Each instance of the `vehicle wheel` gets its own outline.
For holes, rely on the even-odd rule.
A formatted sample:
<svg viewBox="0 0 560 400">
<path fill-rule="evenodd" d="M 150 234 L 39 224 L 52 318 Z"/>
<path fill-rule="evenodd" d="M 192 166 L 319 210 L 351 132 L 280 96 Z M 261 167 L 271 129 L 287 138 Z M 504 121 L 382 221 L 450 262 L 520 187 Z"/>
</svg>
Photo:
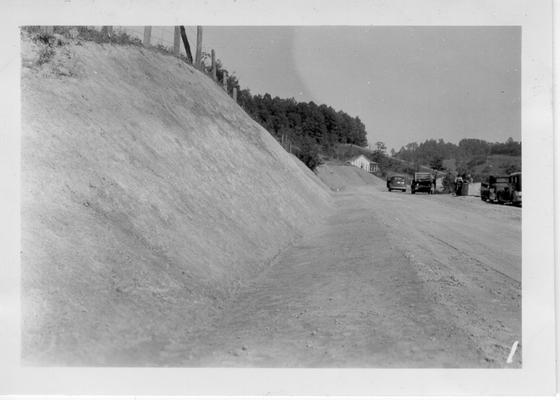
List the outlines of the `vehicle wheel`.
<svg viewBox="0 0 560 400">
<path fill-rule="evenodd" d="M 405 193 L 406 191 L 406 189 L 402 189 L 402 192 Z"/>
</svg>

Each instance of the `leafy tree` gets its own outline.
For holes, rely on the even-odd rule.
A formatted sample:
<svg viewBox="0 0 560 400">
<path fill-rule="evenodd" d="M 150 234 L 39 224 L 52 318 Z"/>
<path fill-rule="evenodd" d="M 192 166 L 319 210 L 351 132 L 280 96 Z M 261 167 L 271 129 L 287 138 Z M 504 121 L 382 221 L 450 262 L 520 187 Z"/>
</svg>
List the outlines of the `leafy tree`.
<svg viewBox="0 0 560 400">
<path fill-rule="evenodd" d="M 376 151 L 383 153 L 385 153 L 385 152 L 387 148 L 384 142 L 379 141 L 375 143 L 376 149 Z"/>
<path fill-rule="evenodd" d="M 492 143 L 490 150 L 490 154 L 497 154 L 517 156 L 521 156 L 521 143 L 514 141 L 511 137 L 504 143 Z"/>
<path fill-rule="evenodd" d="M 431 166 L 429 167 L 437 171 L 443 170 L 443 160 L 441 157 L 437 156 L 436 157 L 432 159 L 429 165 Z"/>
<path fill-rule="evenodd" d="M 315 167 L 319 161 L 318 156 L 320 151 L 328 155 L 335 155 L 336 143 L 348 143 L 363 147 L 367 145 L 367 133 L 364 125 L 358 116 L 353 117 L 342 111 L 338 111 L 324 104 L 318 105 L 313 102 L 298 102 L 292 98 L 285 99 L 274 97 L 267 93 L 263 95 L 252 95 L 249 89 L 240 89 L 239 82 L 234 73 L 230 74 L 224 67 L 219 58 L 216 62 L 216 74 L 219 81 L 227 74 L 228 93 L 232 94 L 234 88 L 237 88 L 237 100 L 239 105 L 257 122 L 267 130 L 288 149 L 292 148 L 300 158 L 305 159 L 306 165 Z M 203 53 L 203 70 L 207 73 L 211 73 L 210 54 Z"/>
<path fill-rule="evenodd" d="M 315 143 L 313 139 L 306 137 L 302 142 L 299 150 L 296 155 L 306 166 L 312 170 L 316 170 L 314 169 L 321 164 L 321 160 L 319 155 L 319 151 L 320 147 Z"/>
</svg>

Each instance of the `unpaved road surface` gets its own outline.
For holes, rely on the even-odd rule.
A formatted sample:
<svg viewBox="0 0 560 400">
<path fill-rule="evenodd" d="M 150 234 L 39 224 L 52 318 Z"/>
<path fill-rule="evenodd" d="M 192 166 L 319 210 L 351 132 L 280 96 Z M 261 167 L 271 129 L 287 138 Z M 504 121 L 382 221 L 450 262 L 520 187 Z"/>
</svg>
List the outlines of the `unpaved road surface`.
<svg viewBox="0 0 560 400">
<path fill-rule="evenodd" d="M 483 203 L 477 198 L 456 198 L 449 195 L 433 195 L 387 192 L 381 180 L 376 184 L 347 187 L 342 191 L 334 193 L 336 210 L 327 220 L 282 254 L 274 263 L 239 292 L 212 326 L 182 348 L 169 349 L 160 360 L 167 365 L 268 367 L 486 367 L 521 367 L 521 209 Z M 514 341 L 520 344 L 511 364 L 505 364 Z"/>
</svg>

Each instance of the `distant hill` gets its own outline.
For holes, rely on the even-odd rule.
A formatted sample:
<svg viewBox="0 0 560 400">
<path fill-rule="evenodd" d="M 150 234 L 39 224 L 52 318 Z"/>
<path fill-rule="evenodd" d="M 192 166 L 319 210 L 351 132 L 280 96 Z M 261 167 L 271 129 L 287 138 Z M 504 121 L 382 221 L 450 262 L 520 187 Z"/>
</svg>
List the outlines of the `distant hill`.
<svg viewBox="0 0 560 400">
<path fill-rule="evenodd" d="M 455 175 L 466 170 L 476 180 L 480 180 L 489 175 L 497 175 L 508 174 L 515 171 L 521 171 L 521 156 L 513 155 L 493 154 L 488 156 L 474 155 L 465 155 L 459 163 L 459 168 L 456 158 L 442 159 L 440 170 L 442 174 L 449 172 Z M 397 174 L 407 176 L 411 178 L 416 170 L 427 172 L 431 172 L 435 171 L 430 165 L 417 163 L 380 153 L 367 148 L 349 144 L 338 144 L 335 149 L 335 158 L 328 158 L 329 163 L 337 163 L 344 164 L 344 162 L 358 155 L 364 155 L 373 161 L 377 161 L 381 169 L 378 174 L 381 176 L 389 176 Z"/>
<path fill-rule="evenodd" d="M 423 166 L 441 171 L 445 170 L 455 175 L 469 175 L 476 180 L 481 179 L 489 174 L 502 174 L 521 170 L 521 143 L 509 138 L 504 143 L 496 142 L 492 143 L 481 139 L 465 138 L 457 144 L 446 142 L 442 139 L 430 139 L 420 143 L 412 142 L 403 147 L 397 152 L 392 153 L 395 158 L 409 162 L 416 168 Z"/>
<path fill-rule="evenodd" d="M 521 171 L 522 167 L 522 160 L 521 156 L 514 156 L 497 154 L 484 157 L 473 157 L 469 160 L 463 162 L 469 170 L 471 175 L 477 180 L 485 177 L 489 175 L 506 175 L 513 172 Z M 457 163 L 455 159 L 447 159 L 442 162 L 444 168 L 452 173 L 457 174 Z"/>
<path fill-rule="evenodd" d="M 353 144 L 337 144 L 334 149 L 333 158 L 340 161 L 347 161 L 357 156 L 362 155 L 366 156 L 367 158 L 372 159 L 373 155 L 373 151 L 365 147 L 358 146 Z"/>
<path fill-rule="evenodd" d="M 371 149 L 350 144 L 338 144 L 335 148 L 335 157 L 327 159 L 330 164 L 337 163 L 343 164 L 347 161 L 359 155 L 363 155 L 375 162 L 377 162 L 380 168 L 380 169 L 375 175 L 383 177 L 397 174 L 412 177 L 415 170 L 415 165 L 411 162 L 388 156 L 388 155 Z M 428 167 L 419 165 L 417 170 L 429 172 L 433 170 Z"/>
</svg>

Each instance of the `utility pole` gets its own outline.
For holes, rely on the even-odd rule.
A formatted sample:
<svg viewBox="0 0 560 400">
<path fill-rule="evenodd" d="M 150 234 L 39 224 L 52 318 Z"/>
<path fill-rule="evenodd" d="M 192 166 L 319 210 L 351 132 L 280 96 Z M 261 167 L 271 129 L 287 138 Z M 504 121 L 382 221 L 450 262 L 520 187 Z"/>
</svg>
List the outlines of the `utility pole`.
<svg viewBox="0 0 560 400">
<path fill-rule="evenodd" d="M 227 82 L 228 76 L 227 72 L 224 71 L 223 73 L 222 82 L 223 88 L 226 92 L 227 94 L 228 89 Z"/>
</svg>

